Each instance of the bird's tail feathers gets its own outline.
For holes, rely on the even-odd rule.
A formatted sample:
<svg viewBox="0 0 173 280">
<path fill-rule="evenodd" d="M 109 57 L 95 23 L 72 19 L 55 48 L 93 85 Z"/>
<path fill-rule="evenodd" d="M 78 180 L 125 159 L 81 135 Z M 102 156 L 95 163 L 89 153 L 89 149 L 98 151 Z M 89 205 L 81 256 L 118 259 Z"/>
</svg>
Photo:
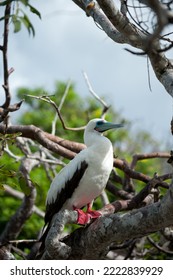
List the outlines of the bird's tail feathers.
<svg viewBox="0 0 173 280">
<path fill-rule="evenodd" d="M 43 233 L 39 240 L 39 241 L 41 244 L 37 254 L 36 259 L 41 259 L 42 254 L 43 255 L 45 248 L 45 241 L 48 233 L 50 229 L 50 225 L 49 223 L 46 227 L 46 225 L 44 226 L 42 231 Z"/>
</svg>

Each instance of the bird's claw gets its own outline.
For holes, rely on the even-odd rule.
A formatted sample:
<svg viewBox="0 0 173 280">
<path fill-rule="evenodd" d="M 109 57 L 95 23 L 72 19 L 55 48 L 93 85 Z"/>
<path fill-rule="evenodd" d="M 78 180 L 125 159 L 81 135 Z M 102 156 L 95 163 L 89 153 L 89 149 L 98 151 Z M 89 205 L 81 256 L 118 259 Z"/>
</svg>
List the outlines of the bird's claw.
<svg viewBox="0 0 173 280">
<path fill-rule="evenodd" d="M 77 224 L 84 225 L 89 223 L 91 219 L 90 214 L 86 213 L 80 209 L 75 209 L 77 212 L 78 213 Z"/>
<path fill-rule="evenodd" d="M 78 212 L 77 224 L 81 225 L 85 225 L 89 223 L 92 220 L 90 219 L 95 219 L 101 216 L 101 213 L 97 211 L 90 210 L 90 209 L 86 212 L 82 211 L 84 210 L 78 209 L 73 209 Z"/>
<path fill-rule="evenodd" d="M 98 211 L 93 210 L 89 209 L 87 211 L 88 215 L 89 214 L 92 219 L 96 219 L 100 217 L 101 215 L 102 214 Z"/>
</svg>

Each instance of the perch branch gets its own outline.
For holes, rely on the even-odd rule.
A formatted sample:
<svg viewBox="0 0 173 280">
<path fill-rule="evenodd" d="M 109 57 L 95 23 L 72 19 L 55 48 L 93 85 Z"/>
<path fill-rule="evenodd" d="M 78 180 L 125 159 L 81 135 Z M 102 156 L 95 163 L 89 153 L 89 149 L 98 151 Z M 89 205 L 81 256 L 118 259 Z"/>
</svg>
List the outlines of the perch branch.
<svg viewBox="0 0 173 280">
<path fill-rule="evenodd" d="M 53 223 L 47 235 L 45 242 L 45 247 L 46 249 L 43 254 L 41 258 L 42 260 L 49 259 L 68 259 L 69 256 L 71 252 L 71 248 L 63 242 L 61 242 L 61 235 L 63 231 L 66 224 L 71 223 L 75 223 L 77 219 L 77 213 L 76 211 L 72 211 L 64 210 L 65 211 L 61 211 L 57 214 L 54 217 Z"/>
</svg>

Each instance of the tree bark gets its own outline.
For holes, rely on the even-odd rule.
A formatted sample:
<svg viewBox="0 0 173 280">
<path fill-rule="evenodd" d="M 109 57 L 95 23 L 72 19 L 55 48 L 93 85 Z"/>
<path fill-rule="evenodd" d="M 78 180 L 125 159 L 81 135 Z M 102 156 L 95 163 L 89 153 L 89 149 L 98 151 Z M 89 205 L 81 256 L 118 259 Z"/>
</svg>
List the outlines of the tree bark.
<svg viewBox="0 0 173 280">
<path fill-rule="evenodd" d="M 157 21 L 156 28 L 153 28 L 154 30 L 152 34 L 142 31 L 137 25 L 133 24 L 127 16 L 127 13 L 123 13 L 121 8 L 118 8 L 114 1 L 110 0 L 100 0 L 94 1 L 82 0 L 82 4 L 80 0 L 71 0 L 87 13 L 87 15 L 92 17 L 94 21 L 98 23 L 98 24 L 107 35 L 116 43 L 123 44 L 127 44 L 138 49 L 142 50 L 142 53 L 137 53 L 135 54 L 147 55 L 150 61 L 154 72 L 157 78 L 164 87 L 167 92 L 173 97 L 173 64 L 172 60 L 167 58 L 164 49 L 162 50 L 161 44 L 162 32 L 164 28 L 168 25 L 173 23 L 173 13 L 166 9 L 166 6 L 161 5 L 160 1 L 138 1 L 144 3 L 152 10 L 156 17 Z M 173 43 L 170 43 L 169 48 L 173 47 Z M 89 3 L 95 3 L 92 5 Z"/>
<path fill-rule="evenodd" d="M 163 199 L 157 202 L 142 208 L 133 210 L 124 214 L 106 214 L 84 228 L 80 228 L 74 231 L 71 235 L 61 239 L 61 234 L 64 229 L 65 224 L 75 222 L 77 217 L 74 211 L 61 211 L 54 216 L 53 222 L 46 239 L 45 246 L 45 250 L 42 259 L 104 259 L 106 256 L 112 243 L 117 244 L 130 240 L 142 237 L 167 227 L 172 226 L 173 222 L 173 182 L 172 182 L 169 189 Z"/>
</svg>

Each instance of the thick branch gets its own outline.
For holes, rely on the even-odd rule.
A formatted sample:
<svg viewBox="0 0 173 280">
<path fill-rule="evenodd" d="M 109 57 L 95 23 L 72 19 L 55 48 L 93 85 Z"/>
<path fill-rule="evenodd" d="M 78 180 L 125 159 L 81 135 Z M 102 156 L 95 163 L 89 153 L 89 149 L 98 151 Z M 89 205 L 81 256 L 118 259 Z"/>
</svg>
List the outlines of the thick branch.
<svg viewBox="0 0 173 280">
<path fill-rule="evenodd" d="M 85 148 L 85 145 L 81 143 L 73 142 L 74 141 L 65 140 L 59 137 L 45 132 L 39 128 L 33 125 L 18 125 L 10 126 L 6 128 L 5 126 L 1 124 L 0 127 L 0 133 L 4 134 L 5 129 L 7 134 L 12 134 L 20 132 L 22 137 L 25 137 L 36 141 L 46 148 L 68 159 L 73 159 L 75 155 L 83 149 Z M 115 158 L 117 159 L 114 159 L 114 167 L 118 168 L 120 169 L 130 177 L 134 179 L 136 179 L 146 183 L 150 181 L 151 179 L 150 177 L 142 173 L 137 172 L 130 167 L 124 160 L 119 159 Z M 171 174 L 167 174 L 164 178 L 161 179 L 165 180 L 171 178 Z M 162 182 L 161 185 L 166 187 L 167 184 L 164 182 Z M 168 153 L 168 157 L 169 159 L 169 155 Z M 156 156 L 157 158 L 157 153 Z"/>
<path fill-rule="evenodd" d="M 35 140 L 46 148 L 66 158 L 71 159 L 75 156 L 76 152 L 72 152 L 73 147 L 78 150 L 83 148 L 83 144 L 81 144 L 81 148 L 79 143 L 77 143 L 65 140 L 56 136 L 49 134 L 43 131 L 39 128 L 33 125 L 26 126 L 24 125 L 19 125 L 9 126 L 7 129 L 4 125 L 0 125 L 0 133 L 4 134 L 4 132 L 6 133 L 13 134 L 17 132 L 21 132 L 21 136 L 24 137 L 34 140 Z"/>
<path fill-rule="evenodd" d="M 105 253 L 108 249 L 111 243 L 119 243 L 129 239 L 138 238 L 145 235 L 155 232 L 165 227 L 173 224 L 173 184 L 170 189 L 162 200 L 162 201 L 153 204 L 130 212 L 122 215 L 120 214 L 113 214 L 106 217 L 100 218 L 94 222 L 86 228 L 81 228 L 77 230 L 69 237 L 64 241 L 72 250 L 69 258 L 74 259 L 78 256 L 78 259 L 100 259 L 105 257 Z"/>
<path fill-rule="evenodd" d="M 76 230 L 70 236 L 66 237 L 62 240 L 60 237 L 66 223 L 75 222 L 76 218 L 76 212 L 66 210 L 55 215 L 53 223 L 46 240 L 46 249 L 42 258 L 47 259 L 100 259 L 104 258 L 109 249 L 109 246 L 113 243 L 120 243 L 126 240 L 140 237 L 157 231 L 173 224 L 173 184 L 170 189 L 161 201 L 139 209 L 127 213 L 122 215 L 120 214 L 112 214 L 98 219 L 87 227 Z M 152 183 L 157 183 L 153 181 Z"/>
<path fill-rule="evenodd" d="M 110 246 L 112 242 L 123 242 L 127 240 L 139 237 L 158 230 L 165 227 L 164 223 L 165 223 L 163 216 L 167 215 L 168 211 L 167 207 L 171 207 L 170 212 L 173 207 L 170 202 L 173 202 L 173 185 L 162 201 L 157 204 L 153 204 L 153 197 L 150 193 L 152 189 L 156 188 L 160 180 L 155 176 L 137 195 L 130 199 L 124 201 L 120 200 L 107 205 L 99 211 L 103 217 L 86 228 L 77 230 L 70 235 L 62 240 L 61 237 L 64 227 L 68 223 L 72 223 L 76 222 L 76 211 L 61 211 L 54 216 L 51 227 L 46 238 L 44 255 L 42 255 L 42 259 L 71 259 L 75 258 L 86 259 L 93 259 L 105 257 L 106 248 Z M 136 210 L 122 216 L 113 214 L 123 210 L 130 210 L 138 208 L 138 213 Z M 147 205 L 146 197 L 151 207 L 139 208 L 143 205 Z M 140 231 L 140 219 L 143 219 L 142 231 Z M 169 226 L 173 221 L 173 213 L 172 216 L 168 223 Z M 159 219 L 159 229 L 156 224 L 155 219 Z M 97 240 L 97 230 L 100 237 L 99 241 Z M 127 235 L 123 230 L 130 231 Z M 92 232 L 93 234 L 92 241 L 90 240 Z M 148 222 L 150 222 L 151 227 L 148 227 Z M 168 203 L 169 204 L 165 207 L 164 203 Z M 129 225 L 130 230 L 127 229 Z M 95 248 L 95 242 L 97 243 Z M 82 244 L 82 250 L 80 247 Z"/>
<path fill-rule="evenodd" d="M 87 12 L 93 19 L 103 30 L 112 40 L 118 43 L 124 44 L 129 42 L 128 38 L 124 36 L 119 32 L 117 30 L 105 15 L 100 9 L 98 5 L 95 5 L 91 10 Z M 71 0 L 75 3 L 80 7 L 81 7 L 81 4 L 80 0 Z M 82 5 L 82 9 L 86 11 L 86 8 L 83 8 L 87 6 L 87 3 L 86 5 Z M 86 3 L 88 2 L 86 1 L 85 1 Z"/>
<path fill-rule="evenodd" d="M 97 0 L 98 4 L 99 4 L 103 11 L 110 21 L 119 32 L 124 35 L 124 37 L 128 38 L 129 44 L 130 44 L 135 47 L 140 48 L 144 47 L 143 46 L 142 41 L 144 40 L 145 36 L 136 26 L 129 22 L 128 18 L 122 14 L 112 0 Z"/>
<path fill-rule="evenodd" d="M 96 22 L 101 26 L 103 30 L 114 42 L 123 44 L 126 43 L 132 46 L 142 50 L 145 52 L 142 54 L 147 54 L 150 60 L 154 71 L 157 78 L 163 85 L 168 93 L 173 97 L 173 65 L 163 52 L 161 52 L 160 41 L 161 37 L 159 33 L 163 30 L 163 25 L 165 26 L 168 22 L 172 22 L 173 15 L 168 11 L 162 12 L 163 6 L 160 11 L 159 7 L 158 21 L 158 25 L 160 25 L 154 32 L 153 36 L 149 34 L 148 36 L 144 33 L 136 26 L 130 22 L 125 13 L 121 13 L 113 0 L 97 0 L 99 7 L 95 2 L 95 5 L 87 12 L 94 20 Z M 80 0 L 71 0 L 74 2 L 81 8 L 86 11 L 88 4 L 87 0 L 82 1 L 83 5 Z M 156 5 L 153 11 L 157 12 L 159 3 L 156 8 Z M 151 6 L 153 1 L 147 1 Z M 101 7 L 102 11 L 100 11 L 99 6 Z"/>
<path fill-rule="evenodd" d="M 69 256 L 71 252 L 71 248 L 63 242 L 61 242 L 61 235 L 64 229 L 64 226 L 69 223 L 76 223 L 77 217 L 77 212 L 75 211 L 71 211 L 65 210 L 60 212 L 54 216 L 54 220 L 50 230 L 49 231 L 46 238 L 45 243 L 45 247 L 46 249 L 41 257 L 41 259 L 68 259 Z"/>
</svg>

